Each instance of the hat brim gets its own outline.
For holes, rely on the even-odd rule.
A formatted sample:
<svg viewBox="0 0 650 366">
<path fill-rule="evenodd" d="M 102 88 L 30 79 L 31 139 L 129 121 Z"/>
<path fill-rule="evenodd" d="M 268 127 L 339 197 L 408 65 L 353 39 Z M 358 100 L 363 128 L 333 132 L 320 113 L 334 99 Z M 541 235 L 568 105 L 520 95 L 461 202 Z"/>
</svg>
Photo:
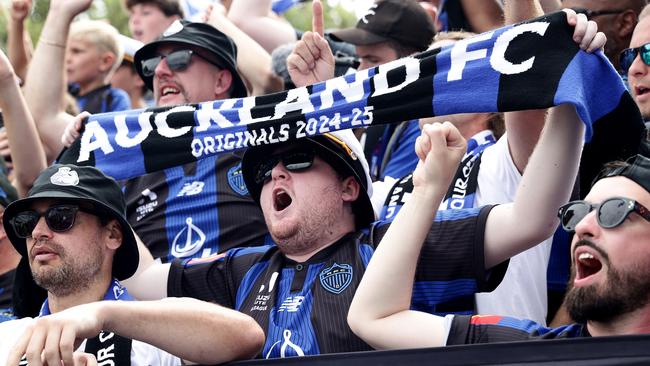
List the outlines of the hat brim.
<svg viewBox="0 0 650 366">
<path fill-rule="evenodd" d="M 334 41 L 345 42 L 355 45 L 368 45 L 388 41 L 389 39 L 359 28 L 349 28 L 329 33 L 331 37 Z"/>
<path fill-rule="evenodd" d="M 367 192 L 367 188 L 365 182 L 365 177 L 359 175 L 354 168 L 333 149 L 325 143 L 312 137 L 306 137 L 296 141 L 296 143 L 308 143 L 317 147 L 321 153 L 325 152 L 327 156 L 320 156 L 331 165 L 345 166 L 346 170 L 352 174 L 361 186 L 359 197 L 353 203 L 353 210 L 355 214 L 355 224 L 358 229 L 367 227 L 376 220 L 373 207 Z M 247 149 L 242 159 L 242 170 L 243 178 L 251 196 L 259 206 L 262 186 L 255 183 L 255 165 L 261 158 L 267 156 L 282 145 L 276 144 L 270 144 Z"/>
<path fill-rule="evenodd" d="M 36 200 L 49 199 L 59 199 L 63 201 L 74 203 L 83 203 L 90 204 L 103 213 L 118 221 L 122 229 L 122 243 L 116 251 L 113 261 L 112 275 L 119 280 L 123 280 L 129 278 L 136 272 L 139 262 L 139 253 L 136 240 L 132 229 L 129 223 L 124 219 L 122 214 L 118 212 L 101 202 L 90 198 L 81 198 L 72 195 L 66 192 L 56 191 L 43 191 L 29 197 L 15 201 L 6 207 L 3 219 L 3 225 L 6 233 L 10 241 L 18 253 L 25 258 L 28 258 L 26 240 L 17 236 L 10 223 L 13 217 L 26 209 Z"/>
<path fill-rule="evenodd" d="M 232 75 L 232 93 L 230 97 L 235 98 L 243 98 L 248 96 L 248 92 L 244 82 L 235 66 L 225 61 L 225 59 L 220 53 L 204 47 L 203 45 L 188 39 L 179 37 L 169 36 L 169 37 L 149 43 L 136 52 L 133 62 L 136 70 L 148 89 L 153 90 L 153 76 L 147 77 L 143 75 L 141 62 L 142 60 L 155 55 L 155 51 L 162 45 L 175 44 L 183 44 L 192 46 L 200 49 L 216 57 L 224 68 L 230 71 Z"/>
</svg>

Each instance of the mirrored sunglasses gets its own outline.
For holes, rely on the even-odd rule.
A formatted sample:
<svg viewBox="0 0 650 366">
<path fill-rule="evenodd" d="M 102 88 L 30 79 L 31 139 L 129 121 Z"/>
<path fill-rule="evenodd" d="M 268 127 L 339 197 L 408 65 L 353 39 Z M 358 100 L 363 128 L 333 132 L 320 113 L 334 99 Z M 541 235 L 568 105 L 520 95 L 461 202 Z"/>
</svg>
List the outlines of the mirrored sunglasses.
<svg viewBox="0 0 650 366">
<path fill-rule="evenodd" d="M 650 211 L 645 207 L 634 200 L 621 197 L 614 197 L 606 200 L 599 204 L 592 204 L 582 200 L 570 202 L 560 207 L 558 213 L 563 229 L 568 232 L 574 232 L 577 225 L 582 219 L 592 211 L 596 209 L 596 216 L 598 224 L 602 227 L 609 229 L 617 227 L 623 223 L 630 213 L 634 212 L 638 214 L 646 220 L 650 222 Z"/>
<path fill-rule="evenodd" d="M 255 183 L 262 186 L 270 177 L 273 169 L 280 161 L 286 169 L 290 171 L 299 171 L 307 169 L 312 166 L 315 155 L 315 150 L 311 149 L 304 149 L 300 150 L 295 150 L 272 155 L 264 158 L 256 165 L 255 172 Z"/>
<path fill-rule="evenodd" d="M 624 50 L 620 53 L 619 58 L 620 68 L 627 74 L 632 64 L 638 55 L 640 55 L 642 60 L 646 65 L 650 66 L 650 43 L 647 43 L 639 47 L 633 48 L 629 48 Z"/>
</svg>

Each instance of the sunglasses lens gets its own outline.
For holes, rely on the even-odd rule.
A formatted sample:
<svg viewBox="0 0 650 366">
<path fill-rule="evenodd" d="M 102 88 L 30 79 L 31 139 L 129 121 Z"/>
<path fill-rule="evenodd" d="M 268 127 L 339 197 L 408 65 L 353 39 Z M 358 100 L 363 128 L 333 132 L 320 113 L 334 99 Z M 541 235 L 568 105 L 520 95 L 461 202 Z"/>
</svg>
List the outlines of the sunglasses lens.
<svg viewBox="0 0 650 366">
<path fill-rule="evenodd" d="M 162 57 L 161 56 L 157 56 L 142 61 L 141 63 L 142 67 L 142 72 L 145 77 L 149 77 L 153 76 L 156 68 L 162 59 Z"/>
<path fill-rule="evenodd" d="M 291 171 L 297 171 L 309 168 L 312 165 L 314 157 L 314 152 L 295 152 L 287 155 L 282 158 L 283 163 L 286 168 Z"/>
<path fill-rule="evenodd" d="M 18 237 L 23 238 L 27 238 L 31 236 L 34 228 L 35 228 L 40 217 L 37 212 L 30 211 L 26 211 L 16 215 L 11 222 L 15 232 Z"/>
<path fill-rule="evenodd" d="M 576 226 L 591 210 L 591 206 L 584 202 L 573 202 L 564 208 L 561 214 L 561 223 L 564 229 L 570 232 L 574 231 Z"/>
<path fill-rule="evenodd" d="M 621 224 L 625 219 L 630 212 L 629 205 L 627 202 L 621 199 L 610 199 L 610 200 L 603 202 L 599 210 L 598 215 L 598 220 L 600 224 L 603 228 L 612 228 L 617 226 Z"/>
<path fill-rule="evenodd" d="M 167 57 L 167 63 L 170 69 L 174 71 L 181 71 L 187 68 L 190 62 L 192 54 L 191 50 L 181 50 L 170 53 Z"/>
<path fill-rule="evenodd" d="M 77 211 L 76 207 L 70 206 L 56 206 L 48 209 L 45 214 L 45 218 L 48 225 L 51 230 L 60 232 L 65 231 L 70 229 L 74 223 L 75 216 Z"/>
<path fill-rule="evenodd" d="M 650 66 L 650 43 L 649 43 L 640 47 L 641 57 L 642 61 L 647 65 Z"/>
<path fill-rule="evenodd" d="M 256 184 L 261 185 L 271 177 L 271 172 L 273 168 L 277 165 L 278 161 L 277 157 L 271 156 L 266 159 L 258 164 L 256 171 L 255 180 Z"/>
<path fill-rule="evenodd" d="M 631 49 L 625 49 L 625 50 L 621 52 L 619 59 L 620 66 L 623 71 L 627 73 L 637 55 L 637 50 L 635 49 L 629 48 Z"/>
</svg>

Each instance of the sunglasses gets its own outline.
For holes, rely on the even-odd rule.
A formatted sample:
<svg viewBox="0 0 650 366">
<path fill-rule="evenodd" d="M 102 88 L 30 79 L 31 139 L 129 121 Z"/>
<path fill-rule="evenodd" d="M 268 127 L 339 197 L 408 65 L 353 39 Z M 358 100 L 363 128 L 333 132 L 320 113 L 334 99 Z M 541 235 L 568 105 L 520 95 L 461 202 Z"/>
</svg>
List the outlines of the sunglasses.
<svg viewBox="0 0 650 366">
<path fill-rule="evenodd" d="M 272 170 L 280 161 L 286 169 L 293 172 L 305 170 L 312 166 L 316 152 L 312 149 L 303 149 L 301 150 L 294 150 L 276 155 L 272 155 L 262 159 L 257 165 L 255 169 L 255 183 L 262 186 L 266 181 L 270 179 Z"/>
<path fill-rule="evenodd" d="M 166 58 L 169 69 L 173 71 L 183 71 L 189 66 L 192 56 L 195 55 L 199 56 L 220 69 L 224 68 L 216 63 L 196 53 L 192 50 L 177 50 L 165 55 L 158 55 L 141 61 L 142 73 L 145 77 L 153 77 L 156 68 L 163 59 Z"/>
<path fill-rule="evenodd" d="M 81 211 L 93 214 L 95 213 L 87 209 L 75 205 L 64 204 L 49 207 L 43 214 L 32 210 L 20 212 L 11 219 L 10 223 L 17 236 L 21 238 L 28 238 L 32 236 L 32 233 L 42 215 L 45 219 L 45 222 L 52 231 L 59 232 L 64 232 L 71 229 L 74 224 L 77 212 Z"/>
<path fill-rule="evenodd" d="M 558 212 L 558 217 L 560 218 L 563 229 L 568 232 L 573 232 L 578 223 L 588 214 L 593 210 L 597 210 L 596 220 L 600 226 L 607 229 L 614 228 L 622 224 L 630 213 L 635 212 L 648 221 L 650 221 L 650 211 L 645 207 L 634 200 L 620 197 L 614 197 L 606 200 L 599 204 L 592 204 L 581 200 L 569 202 L 561 207 Z"/>
<path fill-rule="evenodd" d="M 625 9 L 615 10 L 592 10 L 584 8 L 570 8 L 579 14 L 583 14 L 590 20 L 594 17 L 602 15 L 606 15 L 617 14 L 621 13 L 625 11 Z"/>
<path fill-rule="evenodd" d="M 629 48 L 622 51 L 619 56 L 619 60 L 621 69 L 626 73 L 628 73 L 628 71 L 634 61 L 639 54 L 641 55 L 641 59 L 646 65 L 650 66 L 650 43 L 647 43 L 639 47 L 633 48 Z"/>
</svg>

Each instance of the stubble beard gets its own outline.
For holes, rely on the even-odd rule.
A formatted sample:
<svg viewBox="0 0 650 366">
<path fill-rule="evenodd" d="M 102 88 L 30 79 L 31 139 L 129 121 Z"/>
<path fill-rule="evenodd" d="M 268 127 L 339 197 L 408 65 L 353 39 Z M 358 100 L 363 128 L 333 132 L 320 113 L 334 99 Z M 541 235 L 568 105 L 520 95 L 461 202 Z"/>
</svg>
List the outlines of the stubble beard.
<svg viewBox="0 0 650 366">
<path fill-rule="evenodd" d="M 49 241 L 48 246 L 52 247 L 59 255 L 61 262 L 60 266 L 56 267 L 52 266 L 42 267 L 37 270 L 32 269 L 32 275 L 36 284 L 45 289 L 50 293 L 59 297 L 68 296 L 72 294 L 86 290 L 90 287 L 93 281 L 97 279 L 102 267 L 103 257 L 102 249 L 97 241 L 92 241 L 88 246 L 89 253 L 85 262 L 80 260 L 77 254 L 67 252 L 61 245 Z"/>
</svg>

